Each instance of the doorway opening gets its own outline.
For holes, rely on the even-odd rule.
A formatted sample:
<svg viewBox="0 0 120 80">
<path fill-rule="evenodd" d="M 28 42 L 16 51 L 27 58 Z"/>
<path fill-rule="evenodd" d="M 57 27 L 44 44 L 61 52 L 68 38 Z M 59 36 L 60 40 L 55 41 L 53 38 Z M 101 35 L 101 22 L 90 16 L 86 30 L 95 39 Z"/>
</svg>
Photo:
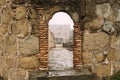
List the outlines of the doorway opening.
<svg viewBox="0 0 120 80">
<path fill-rule="evenodd" d="M 49 45 L 47 46 L 49 46 L 48 53 L 48 62 L 49 60 L 48 68 L 51 70 L 60 70 L 69 69 L 73 68 L 73 47 L 74 43 L 73 38 L 74 23 L 70 16 L 67 13 L 63 12 L 58 12 L 54 14 L 51 20 L 50 19 L 48 26 L 49 24 L 48 37 L 48 41 Z"/>
</svg>

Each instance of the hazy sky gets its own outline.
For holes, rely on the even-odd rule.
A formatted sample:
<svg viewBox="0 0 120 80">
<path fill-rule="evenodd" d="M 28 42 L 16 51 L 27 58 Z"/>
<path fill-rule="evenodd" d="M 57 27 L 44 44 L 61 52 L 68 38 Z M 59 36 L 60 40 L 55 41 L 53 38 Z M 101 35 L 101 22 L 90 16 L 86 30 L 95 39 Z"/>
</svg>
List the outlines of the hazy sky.
<svg viewBox="0 0 120 80">
<path fill-rule="evenodd" d="M 73 25 L 74 25 L 73 21 L 70 16 L 66 13 L 62 12 L 57 12 L 59 13 L 55 13 L 50 21 L 49 20 L 49 25 L 56 24 L 54 25 L 58 24 L 62 24 L 67 25 L 69 24 L 71 28 L 72 29 L 73 29 Z"/>
</svg>

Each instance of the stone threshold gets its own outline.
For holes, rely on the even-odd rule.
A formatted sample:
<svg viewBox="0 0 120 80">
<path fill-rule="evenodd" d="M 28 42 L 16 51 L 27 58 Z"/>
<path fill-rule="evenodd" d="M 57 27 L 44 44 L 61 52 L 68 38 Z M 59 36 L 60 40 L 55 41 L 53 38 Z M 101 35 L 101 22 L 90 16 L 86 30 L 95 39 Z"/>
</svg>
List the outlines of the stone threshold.
<svg viewBox="0 0 120 80">
<path fill-rule="evenodd" d="M 35 71 L 30 73 L 30 80 L 40 80 L 38 79 L 42 80 L 39 78 L 47 78 L 60 77 L 68 77 L 75 76 L 73 77 L 77 76 L 75 77 L 82 76 L 90 76 L 93 74 L 91 73 L 86 69 L 77 70 L 73 69 L 66 70 L 68 69 L 64 70 L 49 70 L 39 71 Z M 47 80 L 49 80 L 48 78 Z"/>
</svg>

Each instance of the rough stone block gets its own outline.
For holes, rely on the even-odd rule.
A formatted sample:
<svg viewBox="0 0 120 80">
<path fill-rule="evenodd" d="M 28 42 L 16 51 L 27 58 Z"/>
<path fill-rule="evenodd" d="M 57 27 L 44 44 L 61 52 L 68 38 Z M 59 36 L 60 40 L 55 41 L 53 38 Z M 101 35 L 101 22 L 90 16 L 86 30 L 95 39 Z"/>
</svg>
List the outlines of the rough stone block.
<svg viewBox="0 0 120 80">
<path fill-rule="evenodd" d="M 92 53 L 88 52 L 84 52 L 82 53 L 83 55 L 83 63 L 85 64 L 89 64 L 93 63 L 93 58 Z"/>
<path fill-rule="evenodd" d="M 33 56 L 29 56 L 31 57 L 21 57 L 20 60 L 20 66 L 25 69 L 38 69 L 39 65 L 39 61 L 37 57 Z"/>
<path fill-rule="evenodd" d="M 104 64 L 100 64 L 96 65 L 96 71 L 97 75 L 103 77 L 110 76 L 111 74 L 111 64 L 110 63 L 105 65 Z"/>
<path fill-rule="evenodd" d="M 104 57 L 105 56 L 101 53 L 95 53 L 95 58 L 98 63 L 102 61 L 103 61 Z"/>
<path fill-rule="evenodd" d="M 108 44 L 109 36 L 108 34 L 107 36 L 107 34 L 103 32 L 101 32 L 97 33 L 85 34 L 84 33 L 83 42 L 83 50 L 85 51 L 96 50 L 100 49 L 104 47 Z"/>
<path fill-rule="evenodd" d="M 0 36 L 4 37 L 5 34 L 8 33 L 8 25 L 6 24 L 2 24 L 0 27 Z"/>
<path fill-rule="evenodd" d="M 21 38 L 22 36 L 22 38 L 28 35 L 29 32 L 31 32 L 30 29 L 31 31 L 31 26 L 30 22 L 26 19 L 25 19 L 18 21 L 12 24 L 11 29 L 11 33 L 15 35 L 16 36 Z"/>
<path fill-rule="evenodd" d="M 3 40 L 3 44 L 2 42 L 3 47 L 3 51 L 4 55 L 15 55 L 17 50 L 16 46 L 17 48 L 16 42 L 16 38 L 12 35 L 6 35 L 4 39 Z"/>
<path fill-rule="evenodd" d="M 15 18 L 18 20 L 24 19 L 26 17 L 27 13 L 27 8 L 26 10 L 25 6 L 18 6 L 16 9 Z"/>
<path fill-rule="evenodd" d="M 100 17 L 108 18 L 113 15 L 113 12 L 109 3 L 105 3 L 103 4 L 97 4 L 96 7 L 96 11 L 95 11 L 97 16 Z"/>
<path fill-rule="evenodd" d="M 12 68 L 8 70 L 8 80 L 25 80 L 26 75 L 26 71 L 22 69 L 18 69 Z"/>
<path fill-rule="evenodd" d="M 111 49 L 108 55 L 109 56 L 107 56 L 109 61 L 113 61 L 119 58 L 118 53 L 119 52 L 115 49 Z"/>
<path fill-rule="evenodd" d="M 26 39 L 26 38 L 20 40 L 20 45 L 19 43 L 20 49 L 20 53 L 26 56 L 27 55 L 32 55 L 40 53 L 39 52 L 39 38 L 34 36 L 35 35 L 30 35 L 32 36 L 28 36 L 30 37 Z"/>
</svg>

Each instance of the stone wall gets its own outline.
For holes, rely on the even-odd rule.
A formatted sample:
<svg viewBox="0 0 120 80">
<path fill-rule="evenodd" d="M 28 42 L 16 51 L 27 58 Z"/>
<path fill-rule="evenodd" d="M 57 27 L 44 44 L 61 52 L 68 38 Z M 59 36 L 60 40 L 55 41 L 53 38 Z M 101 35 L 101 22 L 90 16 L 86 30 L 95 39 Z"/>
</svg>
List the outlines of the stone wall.
<svg viewBox="0 0 120 80">
<path fill-rule="evenodd" d="M 46 34 L 41 34 L 45 32 L 40 32 L 41 35 L 39 35 L 39 27 L 48 27 L 47 26 L 47 22 L 44 22 L 40 21 L 39 17 L 33 5 L 35 4 L 21 4 L 23 0 L 16 0 L 16 2 L 12 2 L 12 0 L 0 0 L 0 75 L 6 80 L 28 80 L 29 74 L 30 71 L 34 71 L 39 69 L 40 67 L 45 68 L 49 68 L 45 66 L 49 65 L 48 64 L 48 56 L 44 55 L 49 51 L 45 50 L 42 50 L 43 45 L 46 48 L 48 48 L 48 42 L 43 43 L 39 43 L 39 36 L 44 42 L 44 37 L 47 41 L 48 39 L 48 29 L 46 28 L 45 29 Z M 81 2 L 82 6 L 79 6 L 81 9 L 79 16 L 77 14 L 77 17 L 74 15 L 76 19 L 73 20 L 78 22 L 75 24 L 76 29 L 75 31 L 77 35 L 74 35 L 77 44 L 75 44 L 76 46 L 74 52 L 76 52 L 74 62 L 77 66 L 75 67 L 81 67 L 81 55 L 82 57 L 84 67 L 88 68 L 90 72 L 95 73 L 100 76 L 103 77 L 112 75 L 116 71 L 120 70 L 120 35 L 119 37 L 120 31 L 120 1 L 118 0 L 81 0 Z M 38 58 L 39 51 L 43 51 L 43 55 L 41 59 L 40 61 L 39 59 L 40 55 Z M 82 23 L 78 21 L 78 17 L 81 18 Z M 52 15 L 48 13 L 49 14 L 47 18 L 52 17 Z M 84 27 L 82 32 L 79 27 Z M 41 64 L 39 63 L 43 61 L 46 64 Z M 73 12 L 74 10 L 72 8 L 68 7 L 69 10 L 70 8 Z M 51 10 L 54 11 L 50 13 L 52 13 L 56 11 L 57 10 Z M 83 35 L 81 34 L 84 30 L 84 34 Z M 81 36 L 83 36 L 83 40 L 82 41 Z M 85 7 L 83 8 L 81 7 L 83 6 Z M 56 8 L 52 8 L 52 9 L 56 9 Z M 42 14 L 44 13 L 40 13 L 38 14 Z M 58 10 L 59 5 L 57 8 Z M 40 45 L 41 47 L 39 50 Z M 46 35 L 46 37 L 43 36 Z M 30 0 L 25 0 L 28 1 Z M 81 50 L 82 47 L 82 52 Z"/>
<path fill-rule="evenodd" d="M 39 65 L 39 61 L 37 57 L 37 56 L 39 52 L 39 38 L 37 35 L 37 34 L 39 30 L 39 20 L 37 16 L 37 14 L 33 6 L 29 5 L 21 4 L 12 4 L 12 0 L 0 0 L 0 75 L 6 80 L 28 80 L 28 75 L 29 71 L 30 71 L 38 69 Z"/>
<path fill-rule="evenodd" d="M 90 0 L 85 0 L 88 2 L 92 4 L 93 4 L 94 8 L 91 7 L 92 11 L 93 10 L 90 14 L 85 16 L 84 21 L 84 28 L 83 45 L 83 60 L 84 66 L 89 68 L 91 72 L 96 73 L 98 75 L 103 77 L 112 75 L 115 72 L 119 70 L 120 70 L 120 51 L 119 47 L 120 43 L 119 28 L 120 21 L 119 16 L 120 18 L 119 8 L 120 10 L 119 0 L 115 1 L 116 0 L 94 0 L 96 1 Z M 86 9 L 86 12 L 89 13 L 89 10 Z M 89 3 L 87 6 L 91 6 Z"/>
</svg>

